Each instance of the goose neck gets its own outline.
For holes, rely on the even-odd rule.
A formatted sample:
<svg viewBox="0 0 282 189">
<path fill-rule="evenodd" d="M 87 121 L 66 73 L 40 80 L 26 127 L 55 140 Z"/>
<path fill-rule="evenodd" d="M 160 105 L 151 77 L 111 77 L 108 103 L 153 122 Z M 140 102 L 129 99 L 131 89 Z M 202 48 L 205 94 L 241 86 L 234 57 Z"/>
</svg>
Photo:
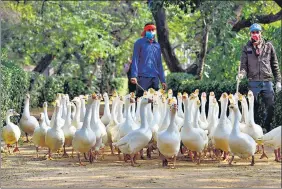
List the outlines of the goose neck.
<svg viewBox="0 0 282 189">
<path fill-rule="evenodd" d="M 25 101 L 24 110 L 24 114 L 23 115 L 27 117 L 31 116 L 30 115 L 29 106 L 29 98 L 26 98 Z"/>
<path fill-rule="evenodd" d="M 223 119 L 221 120 L 226 119 L 226 115 L 228 99 L 226 98 L 225 97 L 222 101 L 221 105 L 221 109 L 222 111 L 221 112 L 220 119 Z"/>
<path fill-rule="evenodd" d="M 87 105 L 86 112 L 82 127 L 83 129 L 90 128 L 90 119 L 91 121 L 90 117 L 91 118 L 93 101 L 92 100 L 88 101 L 89 103 Z"/>
<path fill-rule="evenodd" d="M 172 132 L 174 129 L 175 131 L 176 123 L 175 125 L 175 120 L 176 112 L 170 111 L 171 113 L 170 112 L 171 118 L 170 123 L 168 127 L 167 131 Z"/>
<path fill-rule="evenodd" d="M 239 111 L 238 108 L 235 112 L 233 109 L 232 113 L 234 116 L 234 124 L 233 122 L 234 125 L 232 129 L 232 133 L 235 134 L 239 134 L 240 133 L 239 122 Z"/>
<path fill-rule="evenodd" d="M 146 105 L 148 104 L 141 104 L 140 110 L 141 122 L 141 128 L 148 128 L 148 125 L 147 120 L 145 116 L 145 111 L 147 106 Z"/>
<path fill-rule="evenodd" d="M 249 123 L 251 124 L 255 124 L 254 119 L 254 100 L 252 97 L 249 101 L 249 117 L 248 115 L 249 119 Z"/>
<path fill-rule="evenodd" d="M 6 118 L 6 123 L 7 125 L 11 123 L 10 119 L 11 115 L 7 115 Z"/>
</svg>

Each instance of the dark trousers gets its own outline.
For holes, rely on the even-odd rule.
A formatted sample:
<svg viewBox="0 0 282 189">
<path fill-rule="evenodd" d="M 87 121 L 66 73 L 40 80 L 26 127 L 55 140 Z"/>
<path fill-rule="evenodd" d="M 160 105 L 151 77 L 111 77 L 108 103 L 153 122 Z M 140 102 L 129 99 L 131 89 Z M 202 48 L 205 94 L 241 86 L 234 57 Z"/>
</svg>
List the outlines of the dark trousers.
<svg viewBox="0 0 282 189">
<path fill-rule="evenodd" d="M 129 93 L 137 91 L 136 90 L 136 84 L 131 83 L 130 79 L 129 77 L 128 86 Z"/>
<path fill-rule="evenodd" d="M 156 77 L 148 77 L 138 76 L 138 77 L 137 81 L 140 86 L 145 90 L 148 91 L 148 89 L 153 88 L 155 90 L 159 90 L 159 79 Z M 140 97 L 143 96 L 144 91 L 137 85 L 136 88 L 136 97 Z"/>
<path fill-rule="evenodd" d="M 270 81 L 249 81 L 248 85 L 249 89 L 253 92 L 255 98 L 254 111 L 255 115 L 258 111 L 258 95 L 261 94 L 263 102 L 265 105 L 265 109 L 263 119 L 263 126 L 267 131 L 268 133 L 271 129 L 271 124 L 273 119 L 274 111 L 274 96 L 273 83 Z"/>
</svg>

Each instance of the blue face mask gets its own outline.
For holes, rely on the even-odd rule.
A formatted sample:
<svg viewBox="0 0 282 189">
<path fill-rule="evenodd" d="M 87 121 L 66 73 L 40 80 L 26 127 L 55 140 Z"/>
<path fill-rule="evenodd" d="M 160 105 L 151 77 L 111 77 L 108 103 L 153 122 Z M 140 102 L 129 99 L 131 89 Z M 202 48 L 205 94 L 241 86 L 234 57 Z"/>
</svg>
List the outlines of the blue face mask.
<svg viewBox="0 0 282 189">
<path fill-rule="evenodd" d="M 155 34 L 151 32 L 146 31 L 146 38 L 148 38 L 150 40 L 154 38 Z"/>
</svg>

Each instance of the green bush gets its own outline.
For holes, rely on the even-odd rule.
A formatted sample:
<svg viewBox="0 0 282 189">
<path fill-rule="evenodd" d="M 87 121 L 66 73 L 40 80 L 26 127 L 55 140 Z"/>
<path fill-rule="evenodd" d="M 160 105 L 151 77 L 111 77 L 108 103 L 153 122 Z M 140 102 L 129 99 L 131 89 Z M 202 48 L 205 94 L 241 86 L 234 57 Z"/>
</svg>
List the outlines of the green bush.
<svg viewBox="0 0 282 189">
<path fill-rule="evenodd" d="M 5 60 L 2 60 L 2 65 L 0 65 L 1 71 L 1 80 L 0 84 L 1 92 L 1 128 L 3 125 L 5 120 L 6 112 L 9 109 L 15 109 L 19 114 L 20 112 L 23 100 L 25 96 L 24 94 L 25 94 L 28 89 L 28 85 L 30 81 L 30 76 L 19 67 L 14 64 L 13 62 Z M 15 116 L 13 119 L 17 119 Z"/>
<path fill-rule="evenodd" d="M 88 94 L 94 92 L 90 90 L 84 82 L 78 79 L 74 78 L 67 78 L 64 83 L 64 94 L 69 94 L 70 99 L 72 99 L 76 96 L 80 95 L 81 94 L 86 95 L 84 94 Z"/>
<path fill-rule="evenodd" d="M 126 95 L 128 92 L 128 79 L 126 78 L 114 78 L 112 81 L 110 87 L 111 85 L 111 89 L 115 89 L 118 93 L 120 95 Z"/>
<path fill-rule="evenodd" d="M 168 87 L 177 93 L 177 91 L 179 91 L 182 84 L 182 82 L 188 81 L 191 80 L 193 80 L 193 82 L 195 77 L 193 75 L 185 73 L 173 73 L 169 74 L 166 78 L 166 82 Z"/>
<path fill-rule="evenodd" d="M 276 94 L 275 101 L 274 117 L 273 127 L 274 126 L 282 126 L 282 91 L 280 91 L 280 92 Z"/>
</svg>

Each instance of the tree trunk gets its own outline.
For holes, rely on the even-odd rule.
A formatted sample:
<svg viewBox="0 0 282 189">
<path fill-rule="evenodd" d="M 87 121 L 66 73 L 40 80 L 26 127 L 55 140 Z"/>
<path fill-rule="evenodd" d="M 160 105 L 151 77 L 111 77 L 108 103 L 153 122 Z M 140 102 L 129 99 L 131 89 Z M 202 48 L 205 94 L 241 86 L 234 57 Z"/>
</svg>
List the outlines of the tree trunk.
<svg viewBox="0 0 282 189">
<path fill-rule="evenodd" d="M 202 40 L 201 45 L 201 50 L 199 56 L 198 66 L 197 71 L 197 79 L 200 79 L 201 81 L 203 74 L 203 70 L 205 62 L 206 55 L 207 53 L 208 41 L 208 37 L 210 29 L 210 25 L 205 23 L 205 18 L 204 20 L 204 24 Z"/>
<path fill-rule="evenodd" d="M 174 52 L 170 42 L 169 39 L 169 32 L 166 19 L 165 10 L 162 5 L 158 4 L 152 9 L 152 13 L 156 23 L 157 31 L 158 41 L 160 44 L 161 50 L 165 61 L 168 68 L 171 72 L 184 72 L 196 75 L 197 68 L 198 66 L 197 64 L 193 64 L 186 69 L 186 70 L 182 68 Z"/>
<path fill-rule="evenodd" d="M 82 60 L 81 55 L 80 53 L 76 52 L 74 52 L 74 55 L 77 59 L 80 67 L 81 73 L 81 78 L 84 83 L 88 82 L 87 81 L 85 71 L 85 62 Z"/>
<path fill-rule="evenodd" d="M 162 6 L 157 8 L 152 12 L 153 16 L 156 22 L 157 31 L 158 37 L 158 41 L 160 44 L 162 53 L 166 63 L 168 67 L 171 72 L 183 72 L 186 70 L 183 70 L 180 66 L 179 60 L 177 58 L 175 54 L 169 41 L 169 33 L 166 19 L 165 10 Z"/>
<path fill-rule="evenodd" d="M 71 54 L 69 53 L 68 52 L 65 56 L 65 58 L 61 63 L 59 66 L 59 67 L 57 71 L 58 76 L 59 75 L 62 74 L 63 68 L 63 67 L 71 57 Z"/>
<path fill-rule="evenodd" d="M 41 59 L 38 63 L 36 67 L 33 70 L 33 72 L 43 73 L 45 70 L 50 64 L 54 58 L 55 56 L 51 54 L 48 54 L 43 57 Z"/>
</svg>

